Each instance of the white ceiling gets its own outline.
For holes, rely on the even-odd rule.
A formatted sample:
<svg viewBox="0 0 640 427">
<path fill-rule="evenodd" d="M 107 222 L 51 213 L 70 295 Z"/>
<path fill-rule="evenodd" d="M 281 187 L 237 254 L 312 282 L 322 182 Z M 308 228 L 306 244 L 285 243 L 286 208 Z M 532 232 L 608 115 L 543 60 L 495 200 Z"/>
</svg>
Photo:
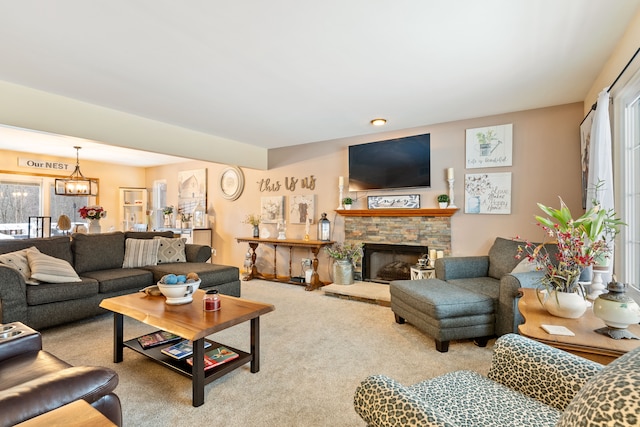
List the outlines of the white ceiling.
<svg viewBox="0 0 640 427">
<path fill-rule="evenodd" d="M 410 128 L 463 119 L 582 101 L 640 4 L 640 0 L 611 1 L 607 0 L 339 0 L 311 1 L 300 0 L 242 1 L 200 0 L 112 0 L 104 3 L 78 0 L 0 2 L 0 80 L 41 90 L 256 146 L 274 148 Z M 62 138 L 56 143 L 20 143 L 21 151 L 61 153 L 62 146 L 84 145 Z M 375 117 L 386 117 L 389 123 L 381 130 L 368 124 Z M 93 158 L 93 148 L 82 149 L 81 158 Z M 96 149 L 96 158 L 107 161 L 111 155 Z M 7 148 L 7 140 L 0 131 L 0 148 Z"/>
</svg>

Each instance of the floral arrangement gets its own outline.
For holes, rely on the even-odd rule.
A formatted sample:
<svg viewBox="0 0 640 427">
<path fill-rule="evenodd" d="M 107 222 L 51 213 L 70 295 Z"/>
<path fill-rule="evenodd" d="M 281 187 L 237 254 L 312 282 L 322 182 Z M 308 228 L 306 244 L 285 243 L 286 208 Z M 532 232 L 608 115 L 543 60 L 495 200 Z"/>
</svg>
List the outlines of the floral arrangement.
<svg viewBox="0 0 640 427">
<path fill-rule="evenodd" d="M 347 260 L 354 264 L 361 260 L 363 255 L 363 249 L 362 251 L 363 243 L 346 243 L 342 244 L 336 243 L 330 246 L 326 246 L 325 249 L 326 253 L 332 258 L 338 260 Z"/>
<path fill-rule="evenodd" d="M 549 217 L 535 216 L 537 224 L 542 228 L 549 239 L 542 244 L 536 245 L 528 241 L 518 248 L 517 260 L 525 257 L 528 261 L 536 264 L 537 269 L 545 272 L 544 276 L 541 280 L 541 284 L 549 292 L 553 290 L 564 292 L 575 292 L 580 290 L 584 296 L 584 290 L 578 280 L 583 269 L 593 265 L 598 261 L 609 257 L 612 249 L 611 241 L 619 231 L 619 227 L 625 224 L 615 217 L 615 213 L 611 210 L 601 209 L 600 204 L 594 199 L 592 207 L 579 217 L 574 219 L 565 203 L 560 198 L 560 209 L 551 208 L 538 203 L 538 207 Z M 548 243 L 557 243 L 557 251 L 550 252 Z"/>
<path fill-rule="evenodd" d="M 169 215 L 173 213 L 174 207 L 172 206 L 165 206 L 162 210 L 164 215 Z"/>
<path fill-rule="evenodd" d="M 248 224 L 250 224 L 255 227 L 259 225 L 261 221 L 261 219 L 260 215 L 256 214 L 250 214 L 245 217 L 243 223 Z"/>
<path fill-rule="evenodd" d="M 78 210 L 78 211 L 83 219 L 101 219 L 106 217 L 107 213 L 101 206 L 84 206 Z"/>
</svg>

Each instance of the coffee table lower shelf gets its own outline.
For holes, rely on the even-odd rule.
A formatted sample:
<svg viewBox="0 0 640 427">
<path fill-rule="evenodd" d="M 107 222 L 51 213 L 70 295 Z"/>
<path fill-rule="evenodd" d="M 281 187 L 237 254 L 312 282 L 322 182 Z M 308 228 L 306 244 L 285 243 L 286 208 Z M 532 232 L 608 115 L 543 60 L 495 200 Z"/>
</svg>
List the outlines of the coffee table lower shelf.
<svg viewBox="0 0 640 427">
<path fill-rule="evenodd" d="M 172 370 L 180 374 L 189 378 L 193 378 L 192 366 L 185 361 L 191 356 L 180 359 L 173 358 L 161 352 L 161 350 L 173 344 L 169 344 L 143 349 L 136 338 L 123 342 L 124 346 L 139 353 Z M 227 345 L 223 344 L 207 339 L 205 341 L 211 343 L 211 347 L 205 348 L 205 353 L 220 346 L 223 346 L 239 355 L 239 357 L 223 364 L 205 371 L 204 384 L 207 384 L 250 362 L 253 360 L 252 355 Z"/>
</svg>

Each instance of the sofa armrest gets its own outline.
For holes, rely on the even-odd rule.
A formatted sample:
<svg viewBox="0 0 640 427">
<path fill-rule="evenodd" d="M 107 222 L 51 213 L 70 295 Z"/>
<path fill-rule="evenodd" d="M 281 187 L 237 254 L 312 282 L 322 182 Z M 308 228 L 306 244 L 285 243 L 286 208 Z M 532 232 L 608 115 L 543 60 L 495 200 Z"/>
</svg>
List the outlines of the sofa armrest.
<svg viewBox="0 0 640 427">
<path fill-rule="evenodd" d="M 597 363 L 516 334 L 508 334 L 496 340 L 491 366 L 487 376 L 491 379 L 559 410 L 563 411 L 568 404 L 585 383 L 601 370 L 603 366 Z"/>
<path fill-rule="evenodd" d="M 488 276 L 489 264 L 489 256 L 467 256 L 465 257 L 449 257 L 437 259 L 435 264 L 436 276 L 438 279 L 446 281 L 449 280 L 470 278 L 479 277 L 484 277 Z"/>
<path fill-rule="evenodd" d="M 518 333 L 518 325 L 522 324 L 524 320 L 518 309 L 517 305 L 520 297 L 519 288 L 537 288 L 540 284 L 544 273 L 540 271 L 532 271 L 534 272 L 515 273 L 507 274 L 501 278 L 499 288 L 499 307 L 496 316 L 496 328 L 495 332 L 499 336 L 509 333 Z"/>
<path fill-rule="evenodd" d="M 42 343 L 41 334 L 23 325 L 13 324 L 17 327 L 13 330 L 18 330 L 22 331 L 22 334 L 12 339 L 6 340 L 0 340 L 0 362 L 27 353 L 33 352 L 35 353 L 42 350 Z"/>
<path fill-rule="evenodd" d="M 354 409 L 369 426 L 387 427 L 405 427 L 409 421 L 415 425 L 441 427 L 455 427 L 452 423 L 446 419 L 436 410 L 428 405 L 426 401 L 396 381 L 383 375 L 375 375 L 367 378 L 357 387 L 354 398 Z"/>
<path fill-rule="evenodd" d="M 0 264 L 0 323 L 8 323 L 18 321 L 26 322 L 27 317 L 26 284 L 22 275 L 15 269 L 6 265 Z"/>
<path fill-rule="evenodd" d="M 22 384 L 0 391 L 0 401 L 1 425 L 13 425 L 52 410 L 76 400 L 82 399 L 92 404 L 108 394 L 112 393 L 118 383 L 118 377 L 115 371 L 107 368 L 82 366 L 65 369 L 55 373 L 47 374 Z"/>
<path fill-rule="evenodd" d="M 185 246 L 185 254 L 187 262 L 207 262 L 211 257 L 211 247 L 207 245 L 187 244 Z"/>
</svg>

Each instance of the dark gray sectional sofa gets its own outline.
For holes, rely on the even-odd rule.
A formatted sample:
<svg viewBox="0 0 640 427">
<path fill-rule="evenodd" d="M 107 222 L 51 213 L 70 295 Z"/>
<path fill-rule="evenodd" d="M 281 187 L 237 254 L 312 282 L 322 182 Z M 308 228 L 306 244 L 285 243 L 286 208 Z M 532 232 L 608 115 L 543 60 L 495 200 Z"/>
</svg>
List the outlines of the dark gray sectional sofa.
<svg viewBox="0 0 640 427">
<path fill-rule="evenodd" d="M 0 323 L 21 322 L 35 329 L 40 329 L 95 316 L 107 312 L 98 305 L 105 298 L 136 292 L 155 283 L 164 275 L 169 273 L 180 274 L 196 272 L 201 280 L 200 289 L 217 289 L 220 293 L 240 297 L 239 268 L 208 263 L 211 253 L 210 246 L 187 244 L 185 248 L 186 262 L 174 262 L 136 268 L 122 268 L 125 255 L 125 239 L 149 239 L 155 236 L 173 237 L 172 232 L 114 232 L 101 234 L 75 234 L 71 236 L 13 240 L 0 240 L 0 255 L 35 246 L 41 253 L 65 260 L 72 265 L 82 282 L 26 284 L 23 276 L 14 268 L 0 264 Z"/>
</svg>

